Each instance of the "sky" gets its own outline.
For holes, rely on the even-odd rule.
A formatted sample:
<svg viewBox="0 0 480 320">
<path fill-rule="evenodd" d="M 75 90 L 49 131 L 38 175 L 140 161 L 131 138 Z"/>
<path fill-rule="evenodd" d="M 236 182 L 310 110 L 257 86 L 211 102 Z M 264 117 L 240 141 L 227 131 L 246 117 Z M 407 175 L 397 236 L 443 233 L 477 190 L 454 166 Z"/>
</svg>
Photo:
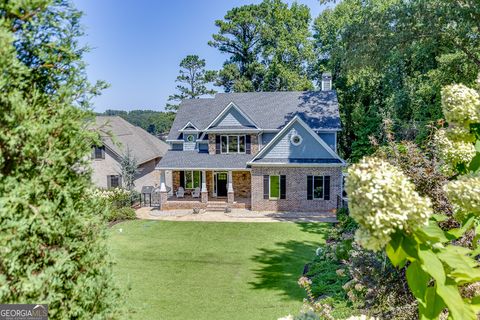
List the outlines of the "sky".
<svg viewBox="0 0 480 320">
<path fill-rule="evenodd" d="M 102 112 L 108 109 L 128 110 L 143 109 L 163 111 L 169 95 L 175 92 L 175 79 L 178 74 L 180 61 L 188 54 L 196 54 L 207 61 L 207 69 L 219 70 L 227 57 L 207 44 L 213 34 L 217 32 L 214 21 L 222 18 L 229 9 L 242 5 L 261 2 L 258 0 L 129 0 L 103 0 L 99 1 L 85 0 L 74 0 L 74 4 L 84 13 L 83 24 L 87 35 L 80 40 L 93 49 L 84 57 L 88 65 L 87 72 L 90 81 L 103 80 L 110 84 L 110 88 L 106 89 L 101 96 L 93 101 L 95 111 Z M 297 0 L 297 2 L 308 6 L 314 19 L 324 7 L 320 5 L 318 0 Z M 294 1 L 286 0 L 290 3 Z"/>
</svg>

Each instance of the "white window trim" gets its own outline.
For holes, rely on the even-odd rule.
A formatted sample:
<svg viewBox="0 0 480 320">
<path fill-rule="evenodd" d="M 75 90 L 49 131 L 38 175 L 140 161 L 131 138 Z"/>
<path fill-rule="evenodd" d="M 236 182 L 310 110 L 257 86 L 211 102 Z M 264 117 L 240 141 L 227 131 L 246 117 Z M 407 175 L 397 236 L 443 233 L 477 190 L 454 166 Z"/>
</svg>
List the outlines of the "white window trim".
<svg viewBox="0 0 480 320">
<path fill-rule="evenodd" d="M 193 190 L 197 187 L 194 186 L 194 172 L 200 172 L 200 176 L 199 185 L 198 187 L 202 187 L 201 186 L 201 184 L 202 174 L 200 170 L 184 170 L 184 188 L 189 190 Z M 192 188 L 188 188 L 187 185 L 187 177 L 186 172 L 191 172 L 192 174 L 192 183 L 193 187 Z"/>
<path fill-rule="evenodd" d="M 280 179 L 281 179 L 280 175 L 269 175 L 269 200 L 279 200 L 281 197 L 281 184 Z M 279 192 L 279 196 L 277 197 L 271 197 L 271 177 L 273 176 L 277 176 L 278 178 L 279 187 L 278 188 Z"/>
<path fill-rule="evenodd" d="M 224 135 L 220 135 L 220 148 L 221 154 L 246 154 L 246 135 Z M 237 138 L 237 152 L 229 152 L 229 137 L 231 137 L 232 136 L 236 136 Z M 227 137 L 227 151 L 225 152 L 223 152 L 222 143 L 222 137 Z M 242 152 L 238 151 L 240 150 L 240 139 L 238 139 L 242 136 L 244 137 L 244 145 L 245 143 L 244 151 Z"/>
<path fill-rule="evenodd" d="M 188 134 L 186 138 L 186 142 L 191 142 L 189 143 L 195 142 L 195 135 L 193 134 Z M 192 141 L 189 140 L 189 137 L 192 137 Z"/>
<path fill-rule="evenodd" d="M 325 196 L 325 175 L 312 175 L 312 200 L 324 200 Z M 322 179 L 323 187 L 322 185 L 323 190 L 323 194 L 322 198 L 316 198 L 315 195 L 315 177 L 322 177 Z"/>
</svg>

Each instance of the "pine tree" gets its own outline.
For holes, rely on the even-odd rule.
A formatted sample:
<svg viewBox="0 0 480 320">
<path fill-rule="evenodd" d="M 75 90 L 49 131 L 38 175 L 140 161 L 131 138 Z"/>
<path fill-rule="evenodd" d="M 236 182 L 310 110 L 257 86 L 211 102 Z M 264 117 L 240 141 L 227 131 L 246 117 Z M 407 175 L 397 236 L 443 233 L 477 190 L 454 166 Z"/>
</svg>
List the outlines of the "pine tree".
<svg viewBox="0 0 480 320">
<path fill-rule="evenodd" d="M 176 82 L 181 83 L 176 86 L 176 89 L 180 92 L 169 96 L 168 101 L 175 101 L 179 102 L 185 99 L 193 99 L 198 98 L 204 95 L 211 95 L 216 93 L 215 90 L 206 88 L 208 84 L 213 82 L 216 75 L 216 71 L 205 70 L 206 63 L 204 59 L 200 59 L 198 55 L 188 55 L 181 61 L 179 74 L 176 79 Z M 166 109 L 169 110 L 178 110 L 178 105 L 167 104 Z"/>
</svg>

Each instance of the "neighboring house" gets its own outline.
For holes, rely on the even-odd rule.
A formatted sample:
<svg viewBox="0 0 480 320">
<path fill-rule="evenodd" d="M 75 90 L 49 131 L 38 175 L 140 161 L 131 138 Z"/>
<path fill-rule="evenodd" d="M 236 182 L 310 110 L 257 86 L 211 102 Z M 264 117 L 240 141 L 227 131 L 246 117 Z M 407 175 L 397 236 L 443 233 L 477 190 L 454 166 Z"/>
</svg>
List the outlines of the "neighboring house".
<svg viewBox="0 0 480 320">
<path fill-rule="evenodd" d="M 97 116 L 95 126 L 101 136 L 103 146 L 94 146 L 92 152 L 92 162 L 93 172 L 92 179 L 95 185 L 102 188 L 121 187 L 123 183 L 121 175 L 121 167 L 120 163 L 122 158 L 129 148 L 131 154 L 136 159 L 138 166 L 138 171 L 135 178 L 135 190 L 140 191 L 143 186 L 154 186 L 159 184 L 159 173 L 155 168 L 159 161 L 166 153 L 169 147 L 167 144 L 144 130 L 131 124 L 119 116 Z"/>
<path fill-rule="evenodd" d="M 337 133 L 341 128 L 336 92 L 331 89 L 331 76 L 323 76 L 322 91 L 286 92 L 219 93 L 213 98 L 185 100 L 181 103 L 167 140 L 171 148 L 156 167 L 161 173 L 162 209 L 217 207 L 223 202 L 226 206 L 251 208 L 252 210 L 295 211 L 329 211 L 340 206 L 342 191 L 342 168 L 346 165 L 337 153 Z M 187 193 L 201 190 L 201 197 L 177 197 L 175 193 L 181 186 Z M 167 197 L 166 190 L 173 190 Z"/>
</svg>

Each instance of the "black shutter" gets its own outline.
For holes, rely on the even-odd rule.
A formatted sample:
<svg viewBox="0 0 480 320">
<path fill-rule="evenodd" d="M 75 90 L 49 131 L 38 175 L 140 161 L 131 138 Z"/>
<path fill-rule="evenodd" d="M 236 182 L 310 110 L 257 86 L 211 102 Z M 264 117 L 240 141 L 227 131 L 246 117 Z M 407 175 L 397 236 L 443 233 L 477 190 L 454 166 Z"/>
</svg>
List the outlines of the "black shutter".
<svg viewBox="0 0 480 320">
<path fill-rule="evenodd" d="M 330 176 L 324 176 L 324 200 L 330 200 Z"/>
<path fill-rule="evenodd" d="M 180 171 L 180 187 L 186 188 L 185 187 L 185 173 L 184 171 Z"/>
<path fill-rule="evenodd" d="M 307 200 L 312 200 L 313 198 L 313 176 L 309 175 L 307 177 Z"/>
<path fill-rule="evenodd" d="M 221 136 L 220 135 L 216 135 L 215 137 L 216 145 L 216 154 L 220 154 L 221 152 L 221 145 L 220 140 Z"/>
<path fill-rule="evenodd" d="M 246 135 L 246 146 L 245 151 L 246 149 L 246 154 L 251 154 L 251 137 L 250 135 Z"/>
<path fill-rule="evenodd" d="M 264 175 L 263 178 L 263 189 L 264 199 L 269 199 L 269 175 Z"/>
<path fill-rule="evenodd" d="M 286 199 L 286 176 L 284 175 L 280 175 L 280 199 Z"/>
</svg>

